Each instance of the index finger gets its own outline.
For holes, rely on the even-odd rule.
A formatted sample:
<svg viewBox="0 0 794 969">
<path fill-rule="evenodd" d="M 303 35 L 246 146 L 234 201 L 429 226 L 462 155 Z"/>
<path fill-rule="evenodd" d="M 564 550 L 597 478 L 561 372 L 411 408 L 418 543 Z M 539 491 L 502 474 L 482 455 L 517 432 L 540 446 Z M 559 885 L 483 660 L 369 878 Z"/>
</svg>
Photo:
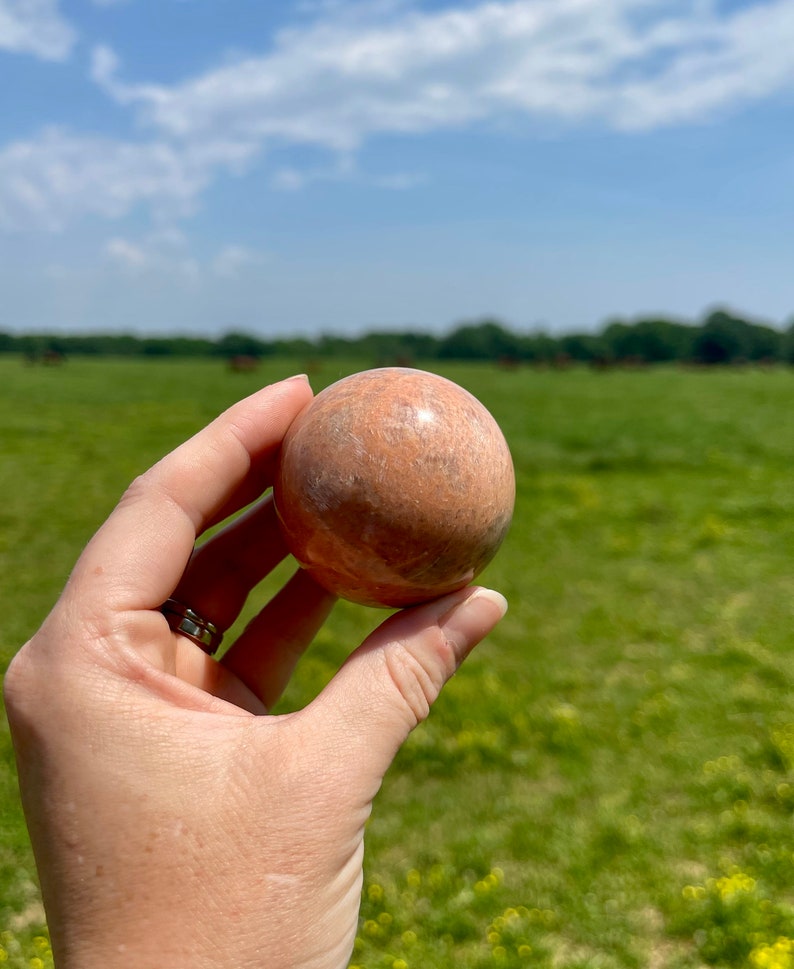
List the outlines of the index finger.
<svg viewBox="0 0 794 969">
<path fill-rule="evenodd" d="M 300 411 L 308 404 L 312 395 L 307 379 L 301 375 L 269 386 L 236 404 L 134 481 L 108 519 L 89 543 L 74 570 L 69 585 L 95 601 L 101 609 L 155 609 L 172 594 L 188 562 L 197 537 L 223 513 L 230 513 L 255 497 L 245 485 L 253 477 L 259 494 L 271 483 L 273 463 L 286 430 Z"/>
</svg>

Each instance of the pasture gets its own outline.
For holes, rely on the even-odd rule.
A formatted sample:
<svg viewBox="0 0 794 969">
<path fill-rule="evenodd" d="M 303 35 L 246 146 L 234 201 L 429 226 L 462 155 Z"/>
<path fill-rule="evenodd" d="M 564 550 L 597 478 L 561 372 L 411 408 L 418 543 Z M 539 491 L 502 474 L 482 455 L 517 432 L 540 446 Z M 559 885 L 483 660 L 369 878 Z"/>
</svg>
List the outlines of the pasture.
<svg viewBox="0 0 794 969">
<path fill-rule="evenodd" d="M 504 371 L 483 365 L 448 365 L 438 370 L 467 387 L 490 408 L 508 437 L 516 466 L 518 494 L 513 531 L 482 579 L 507 595 L 511 609 L 499 629 L 472 655 L 400 754 L 375 804 L 369 827 L 361 924 L 352 965 L 367 969 L 477 969 L 526 966 L 572 969 L 693 969 L 702 965 L 794 968 L 794 568 L 794 491 L 794 372 L 788 370 Z M 0 356 L 0 664 L 5 665 L 50 609 L 79 551 L 133 477 L 232 402 L 264 383 L 304 368 L 302 361 L 268 360 L 256 372 L 232 373 L 216 362 L 70 360 L 59 368 L 34 367 Z M 28 969 L 51 965 L 30 850 L 18 803 L 9 737 L 0 724 L 0 961 Z M 284 710 L 307 703 L 384 614 L 341 602 L 302 663 L 282 703 Z M 328 361 L 311 376 L 315 390 L 371 361 Z M 256 594 L 261 602 L 287 574 L 287 563 Z"/>
</svg>

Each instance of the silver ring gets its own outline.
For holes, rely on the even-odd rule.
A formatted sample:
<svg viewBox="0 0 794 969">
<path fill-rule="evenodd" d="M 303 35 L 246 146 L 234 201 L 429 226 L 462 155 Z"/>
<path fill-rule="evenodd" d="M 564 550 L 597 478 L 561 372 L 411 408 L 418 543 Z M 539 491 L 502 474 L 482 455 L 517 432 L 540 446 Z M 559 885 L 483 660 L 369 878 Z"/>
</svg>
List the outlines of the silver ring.
<svg viewBox="0 0 794 969">
<path fill-rule="evenodd" d="M 202 648 L 208 655 L 213 655 L 219 647 L 224 634 L 211 622 L 199 616 L 196 612 L 179 601 L 169 598 L 160 608 L 172 631 L 180 633 Z"/>
</svg>

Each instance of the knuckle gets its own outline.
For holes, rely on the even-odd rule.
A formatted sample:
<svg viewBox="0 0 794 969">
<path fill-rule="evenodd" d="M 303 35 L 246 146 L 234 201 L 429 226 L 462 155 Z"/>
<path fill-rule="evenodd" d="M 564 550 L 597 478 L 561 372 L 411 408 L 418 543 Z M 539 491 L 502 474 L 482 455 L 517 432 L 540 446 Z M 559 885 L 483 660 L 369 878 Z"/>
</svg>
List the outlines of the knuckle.
<svg viewBox="0 0 794 969">
<path fill-rule="evenodd" d="M 3 680 L 3 699 L 8 718 L 11 725 L 23 718 L 26 712 L 37 704 L 41 688 L 41 679 L 39 667 L 32 655 L 31 649 L 32 645 L 30 642 L 24 645 L 11 660 Z"/>
<path fill-rule="evenodd" d="M 419 650 L 404 642 L 397 642 L 384 652 L 384 660 L 390 680 L 409 713 L 412 728 L 426 719 L 444 684 L 454 671 L 456 664 L 451 646 L 439 631 L 432 649 Z"/>
<path fill-rule="evenodd" d="M 118 502 L 118 509 L 129 509 L 137 511 L 151 501 L 153 494 L 157 494 L 159 490 L 159 463 L 139 474 L 127 485 Z"/>
<path fill-rule="evenodd" d="M 149 491 L 152 483 L 154 468 L 150 468 L 134 477 L 127 486 L 122 496 L 121 501 L 126 503 L 135 504 Z"/>
</svg>

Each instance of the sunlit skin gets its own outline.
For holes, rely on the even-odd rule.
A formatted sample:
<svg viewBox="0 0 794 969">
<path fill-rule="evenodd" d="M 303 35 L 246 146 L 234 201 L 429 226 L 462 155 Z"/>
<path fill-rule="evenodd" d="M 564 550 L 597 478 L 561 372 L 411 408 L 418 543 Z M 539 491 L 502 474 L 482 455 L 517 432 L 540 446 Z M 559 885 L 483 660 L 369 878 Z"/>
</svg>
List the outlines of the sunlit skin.
<svg viewBox="0 0 794 969">
<path fill-rule="evenodd" d="M 348 659 L 322 693 L 305 708 L 289 715 L 268 716 L 301 655 L 334 606 L 334 597 L 299 570 L 217 662 L 189 640 L 172 632 L 158 606 L 174 595 L 224 630 L 229 628 L 256 584 L 286 555 L 270 497 L 255 501 L 271 485 L 279 444 L 292 421 L 313 397 L 306 379 L 295 378 L 268 387 L 229 410 L 135 481 L 79 559 L 53 612 L 11 663 L 5 682 L 5 700 L 17 755 L 23 802 L 38 866 L 56 965 L 61 969 L 156 966 L 291 969 L 343 969 L 349 960 L 357 925 L 361 889 L 364 826 L 385 772 L 408 733 L 427 716 L 445 681 L 504 614 L 505 602 L 497 593 L 471 587 L 388 618 Z M 201 533 L 254 501 L 250 509 L 195 550 Z"/>
</svg>

